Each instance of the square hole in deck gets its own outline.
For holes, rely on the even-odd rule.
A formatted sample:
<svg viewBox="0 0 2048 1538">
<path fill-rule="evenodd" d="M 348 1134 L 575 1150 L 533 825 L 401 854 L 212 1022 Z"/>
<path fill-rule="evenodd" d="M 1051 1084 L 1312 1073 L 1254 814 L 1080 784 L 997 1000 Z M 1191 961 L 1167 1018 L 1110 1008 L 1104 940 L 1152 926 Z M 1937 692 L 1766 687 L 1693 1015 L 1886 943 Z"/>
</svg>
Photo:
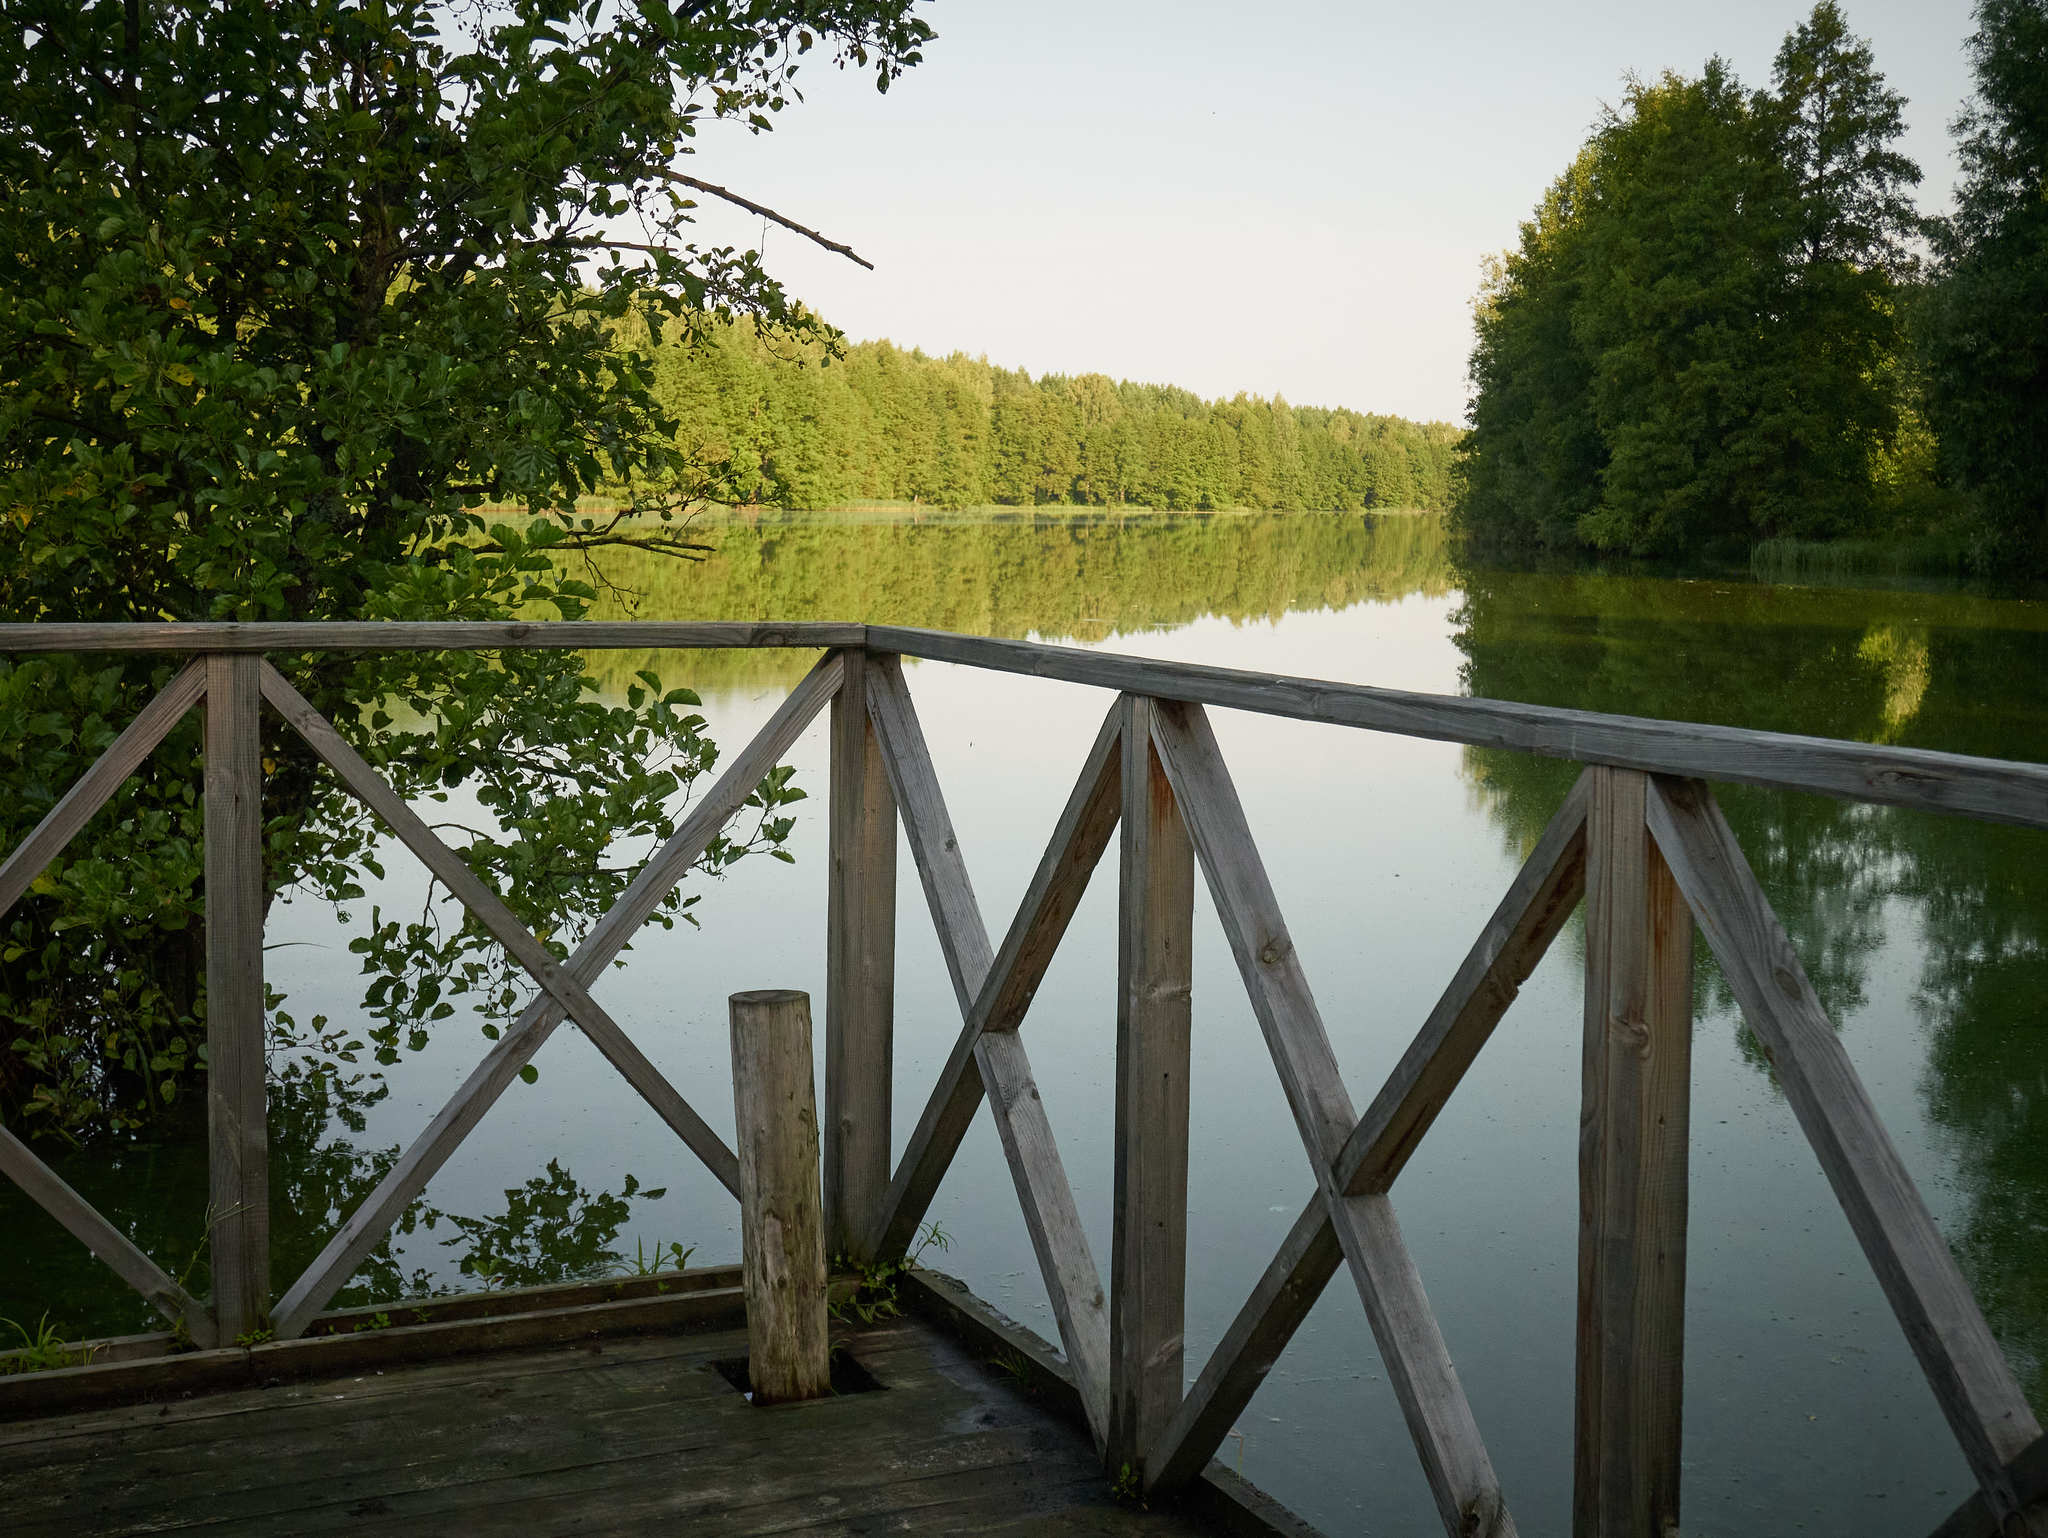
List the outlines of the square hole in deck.
<svg viewBox="0 0 2048 1538">
<path fill-rule="evenodd" d="M 840 1396 L 883 1390 L 885 1386 L 847 1350 L 839 1348 L 832 1351 L 829 1359 L 831 1395 Z M 752 1403 L 753 1397 L 748 1358 L 743 1356 L 716 1360 L 711 1364 L 720 1375 Z M 808 1401 L 784 1401 L 783 1404 L 803 1403 Z"/>
</svg>

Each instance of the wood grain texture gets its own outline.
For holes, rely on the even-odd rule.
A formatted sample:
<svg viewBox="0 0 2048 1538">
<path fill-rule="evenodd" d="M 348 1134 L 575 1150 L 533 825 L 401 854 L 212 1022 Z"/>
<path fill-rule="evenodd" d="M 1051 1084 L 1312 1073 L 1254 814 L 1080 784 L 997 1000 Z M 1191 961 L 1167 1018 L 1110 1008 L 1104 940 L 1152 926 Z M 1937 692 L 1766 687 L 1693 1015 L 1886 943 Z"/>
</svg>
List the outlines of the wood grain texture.
<svg viewBox="0 0 2048 1538">
<path fill-rule="evenodd" d="M 207 663 L 195 658 L 152 699 L 0 865 L 0 917 L 6 914 L 55 858 L 206 692 Z"/>
<path fill-rule="evenodd" d="M 1751 1027 L 1770 1059 L 1786 1097 L 1826 1174 L 1977 1479 L 1996 1522 L 2012 1521 L 2020 1506 L 2006 1466 L 2042 1433 L 1968 1286 L 1878 1117 L 1793 948 L 1709 791 L 1697 782 L 1653 780 L 1646 809 L 1650 829 Z"/>
<path fill-rule="evenodd" d="M 1585 830 L 1587 958 L 1584 995 L 1575 1421 L 1574 1532 L 1582 1538 L 1629 1538 L 1679 1529 L 1691 1028 L 1691 918 L 1645 824 L 1646 775 L 1598 767 L 1587 772 L 1592 789 Z"/>
<path fill-rule="evenodd" d="M 1201 1374 L 1149 1449 L 1145 1460 L 1146 1488 L 1168 1494 L 1198 1477 L 1241 1415 L 1344 1259 L 1321 1192 L 1312 1197 L 1210 1356 Z"/>
<path fill-rule="evenodd" d="M 820 1187 L 820 1139 L 816 1113 L 809 996 L 801 991 L 776 990 L 731 994 L 729 1004 L 735 1122 L 739 1151 L 744 1283 L 747 1299 L 750 1382 L 757 1404 L 816 1399 L 830 1392 L 825 1246 Z"/>
<path fill-rule="evenodd" d="M 735 1197 L 739 1191 L 736 1155 L 631 1040 L 623 1029 L 455 851 L 441 841 L 395 790 L 279 672 L 265 660 L 261 676 L 263 696 L 355 796 L 377 816 L 580 1027 L 595 1046 Z"/>
<path fill-rule="evenodd" d="M 1123 749 L 1115 1134 L 1111 1270 L 1109 1467 L 1144 1472 L 1146 1454 L 1182 1404 L 1187 1230 L 1194 856 L 1171 789 L 1151 742 L 1151 702 L 1127 696 L 1121 703 Z"/>
<path fill-rule="evenodd" d="M 1583 895 L 1587 782 L 1583 774 L 1545 830 L 1418 1034 L 1348 1139 L 1337 1161 L 1337 1185 L 1349 1195 L 1388 1191 Z"/>
<path fill-rule="evenodd" d="M 259 657 L 214 655 L 207 657 L 204 780 L 207 1077 L 209 1146 L 209 1257 L 217 1336 L 226 1341 L 266 1325 L 270 1308 L 266 1029 L 263 960 L 264 885 Z"/>
<path fill-rule="evenodd" d="M 299 1333 L 338 1290 L 566 1016 L 551 994 L 532 1001 L 281 1299 L 272 1319 L 280 1339 Z M 818 663 L 725 770 L 577 948 L 561 969 L 585 989 L 610 965 L 740 807 L 836 691 L 841 673 L 840 658 L 832 653 Z"/>
<path fill-rule="evenodd" d="M 1329 1040 L 1208 720 L 1198 705 L 1156 702 L 1153 736 L 1318 1181 L 1335 1234 L 1359 1293 L 1447 1532 L 1458 1538 L 1473 1534 L 1506 1535 L 1516 1531 L 1482 1440 L 1387 1197 L 1342 1195 L 1334 1165 L 1356 1121 Z"/>
<path fill-rule="evenodd" d="M 1073 1366 L 1098 1446 L 1107 1436 L 1109 1331 L 1106 1299 L 1020 1032 L 975 1030 L 972 1049 L 1067 1355 Z M 993 954 L 923 734 L 899 671 L 884 663 L 871 676 L 870 709 L 882 746 L 895 797 L 965 1024 L 992 969 Z"/>
<path fill-rule="evenodd" d="M 1114 1503 L 1093 1448 L 1054 1405 L 1007 1387 L 981 1364 L 997 1344 L 965 1344 L 965 1331 L 902 1317 L 851 1333 L 850 1349 L 890 1390 L 770 1411 L 751 1407 L 726 1385 L 715 1364 L 744 1350 L 744 1334 L 730 1329 L 625 1339 L 593 1318 L 586 1334 L 542 1343 L 459 1361 L 385 1362 L 383 1368 L 261 1390 L 250 1376 L 343 1344 L 366 1350 L 400 1331 L 229 1353 L 250 1363 L 230 1392 L 24 1425 L 0 1476 L 10 1538 L 76 1538 L 204 1528 L 255 1538 L 515 1533 L 524 1538 L 673 1534 L 718 1538 L 775 1533 L 900 1533 L 1131 1538 L 1306 1538 L 1298 1522 L 1261 1523 L 1251 1502 L 1212 1517 L 1208 1508 L 1138 1511 Z M 643 1327 L 663 1328 L 649 1309 Z"/>
<path fill-rule="evenodd" d="M 389 622 L 373 621 L 275 623 L 183 622 L 148 624 L 35 622 L 0 624 L 0 653 L 133 651 L 227 653 L 431 650 L 468 651 L 508 648 L 564 650 L 754 648 L 825 648 L 864 645 L 866 627 L 858 622 L 470 621 Z"/>
<path fill-rule="evenodd" d="M 890 1184 L 871 1249 L 878 1258 L 897 1258 L 909 1247 L 982 1099 L 983 1087 L 976 1047 L 982 1032 L 1017 1029 L 1118 822 L 1120 805 L 1120 707 L 1112 707 L 1095 739 L 1000 950 L 911 1135 Z"/>
<path fill-rule="evenodd" d="M 212 1345 L 215 1338 L 211 1313 L 7 1129 L 0 1126 L 0 1171 L 173 1324 L 183 1321 L 196 1344 Z"/>
<path fill-rule="evenodd" d="M 880 748 L 868 716 L 868 678 L 872 668 L 865 652 L 843 652 L 844 681 L 832 704 L 829 832 L 824 1159 L 823 1185 L 829 1251 L 866 1261 L 890 1184 L 895 952 L 897 822 Z"/>
<path fill-rule="evenodd" d="M 894 626 L 869 626 L 868 644 L 902 654 L 1170 699 L 1476 745 L 1509 748 L 1566 759 L 1914 807 L 2016 825 L 2048 827 L 2048 766 L 1720 726 L 1671 722 L 1482 699 L 1427 694 Z"/>
</svg>

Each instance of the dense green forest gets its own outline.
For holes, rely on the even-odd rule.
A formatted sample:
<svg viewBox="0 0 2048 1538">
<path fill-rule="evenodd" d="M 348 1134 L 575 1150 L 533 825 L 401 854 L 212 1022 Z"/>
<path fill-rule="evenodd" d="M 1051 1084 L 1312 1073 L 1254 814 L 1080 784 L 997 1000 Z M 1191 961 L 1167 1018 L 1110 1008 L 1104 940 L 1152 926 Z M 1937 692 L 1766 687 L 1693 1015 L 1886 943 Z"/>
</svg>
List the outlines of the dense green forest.
<svg viewBox="0 0 2048 1538">
<path fill-rule="evenodd" d="M 707 342 L 665 341 L 653 347 L 655 396 L 675 418 L 678 446 L 694 458 L 716 501 L 814 509 L 873 499 L 955 508 L 988 504 L 1209 509 L 1318 510 L 1448 506 L 1457 428 L 1247 396 L 1209 402 L 1181 388 L 1112 380 L 1100 374 L 1031 376 L 958 353 L 940 358 L 880 341 L 852 344 L 836 359 L 822 346 L 734 325 L 714 328 Z"/>
<path fill-rule="evenodd" d="M 1971 42 L 1978 101 L 1958 125 L 1964 176 L 1953 218 L 1923 220 L 1910 198 L 1921 173 L 1898 149 L 1904 104 L 1833 0 L 1822 0 L 1777 52 L 1769 89 L 1749 91 L 1717 57 L 1698 75 L 1632 80 L 1483 284 L 1472 363 L 1472 429 L 1461 454 L 1458 522 L 1488 547 L 1667 555 L 1738 552 L 1761 540 L 1922 539 L 1977 567 L 2048 572 L 2048 290 L 2048 0 L 1981 0 Z"/>
</svg>

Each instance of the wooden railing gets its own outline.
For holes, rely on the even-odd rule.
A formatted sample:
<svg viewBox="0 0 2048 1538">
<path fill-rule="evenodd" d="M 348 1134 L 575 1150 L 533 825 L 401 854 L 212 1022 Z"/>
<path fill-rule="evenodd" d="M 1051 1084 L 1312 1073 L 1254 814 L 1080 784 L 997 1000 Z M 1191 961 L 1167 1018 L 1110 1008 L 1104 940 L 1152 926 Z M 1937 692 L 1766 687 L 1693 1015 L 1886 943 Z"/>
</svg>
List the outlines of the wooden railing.
<svg viewBox="0 0 2048 1538">
<path fill-rule="evenodd" d="M 1608 1538 L 1676 1532 L 1679 1509 L 1693 928 L 1705 935 L 1828 1178 L 1978 1483 L 1942 1534 L 2048 1533 L 2048 1442 L 1704 780 L 1809 791 L 2030 827 L 2048 827 L 2048 766 L 1263 675 L 1026 643 L 863 624 L 0 625 L 0 651 L 177 651 L 194 657 L 0 867 L 2 914 L 187 711 L 204 701 L 213 1298 L 198 1302 L 4 1130 L 0 1167 L 169 1317 L 204 1342 L 267 1325 L 288 1339 L 332 1297 L 557 1026 L 570 1018 L 730 1190 L 736 1157 L 587 991 L 816 714 L 832 706 L 823 1194 L 830 1247 L 866 1259 L 902 1256 L 983 1101 L 998 1131 L 1074 1380 L 1105 1461 L 1164 1495 L 1198 1475 L 1337 1269 L 1355 1283 L 1449 1534 L 1516 1531 L 1388 1195 L 1414 1150 L 1573 908 L 1587 907 L 1573 1531 Z M 516 648 L 816 647 L 829 649 L 572 954 L 559 962 L 263 656 L 263 652 Z M 530 972 L 540 992 L 307 1269 L 273 1301 L 267 1267 L 258 712 L 267 702 Z M 1587 764 L 1442 995 L 1362 1116 L 1351 1099 L 1209 722 L 1208 705 L 1541 754 Z M 1190 1389 L 1183 1393 L 1192 917 L 1196 870 L 1206 880 L 1303 1142 L 1314 1183 L 1299 1218 Z M 898 660 L 905 655 L 1104 687 L 1117 692 L 1018 910 L 997 941 L 985 923 Z M 1121 827 L 1114 1205 L 1109 1288 L 1102 1287 L 1019 1028 L 1088 881 Z M 962 1029 L 898 1161 L 890 1162 L 897 825 L 913 854 L 962 1014 Z"/>
</svg>

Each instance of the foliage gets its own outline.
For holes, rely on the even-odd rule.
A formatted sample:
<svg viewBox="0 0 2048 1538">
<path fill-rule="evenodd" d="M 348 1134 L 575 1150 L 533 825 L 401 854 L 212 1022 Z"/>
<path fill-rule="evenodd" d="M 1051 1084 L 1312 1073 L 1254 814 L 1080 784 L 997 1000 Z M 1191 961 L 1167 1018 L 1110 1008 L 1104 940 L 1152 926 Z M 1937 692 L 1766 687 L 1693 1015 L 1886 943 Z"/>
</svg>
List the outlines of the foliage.
<svg viewBox="0 0 2048 1538">
<path fill-rule="evenodd" d="M 658 1243 L 648 1250 L 643 1241 L 636 1241 L 633 1258 L 621 1260 L 614 1265 L 615 1273 L 622 1276 L 649 1277 L 669 1272 L 680 1272 L 686 1269 L 689 1259 L 695 1252 L 696 1246 L 685 1247 L 678 1241 Z"/>
<path fill-rule="evenodd" d="M 74 1352 L 66 1347 L 63 1330 L 43 1314 L 33 1331 L 11 1319 L 0 1318 L 0 1322 L 14 1332 L 18 1344 L 0 1348 L 0 1376 L 89 1365 L 92 1351 Z"/>
<path fill-rule="evenodd" d="M 1973 496 L 1984 522 L 1991 560 L 2034 576 L 2048 575 L 2048 309 L 2048 5 L 2041 0 L 1978 0 L 1978 29 L 1968 43 L 1977 86 L 1976 101 L 1957 123 L 1963 172 L 1956 213 L 1931 227 L 1938 259 L 1937 278 L 1921 327 L 1928 389 L 1928 413 L 1938 433 L 1943 468 Z"/>
<path fill-rule="evenodd" d="M 723 487 L 717 471 L 679 454 L 642 336 L 696 337 L 739 316 L 819 348 L 834 338 L 744 252 L 688 240 L 697 182 L 677 167 L 711 123 L 767 130 L 815 49 L 888 85 L 931 35 L 906 0 L 707 0 L 693 5 L 291 0 L 264 6 L 0 0 L 0 60 L 12 130 L 0 143 L 0 246 L 8 257 L 0 345 L 0 617 L 10 620 L 475 619 L 582 612 L 593 592 L 551 564 L 562 553 L 628 544 L 676 556 L 696 552 L 674 519 Z M 448 800 L 467 858 L 560 955 L 622 887 L 715 753 L 689 693 L 651 679 L 622 703 L 593 700 L 580 658 L 513 651 L 501 655 L 280 658 L 290 678 L 410 797 Z M 8 916 L 0 946 L 0 1115 L 10 1124 L 70 1137 L 156 1122 L 200 1068 L 205 1003 L 196 728 L 187 723 Z M 69 657 L 0 663 L 0 843 L 15 845 L 171 671 L 163 662 Z M 430 908 L 414 920 L 371 916 L 369 1042 L 314 1025 L 344 1056 L 371 1047 L 386 1062 L 467 1000 L 501 1016 L 525 986 L 478 928 Z M 374 859 L 372 827 L 296 742 L 272 726 L 264 738 L 267 887 L 346 904 Z M 713 845 L 704 870 L 780 841 L 772 798 L 753 833 Z M 631 489 L 631 507 L 601 521 L 575 515 L 576 497 L 602 482 Z M 484 499 L 514 500 L 537 517 L 486 526 Z"/>
<path fill-rule="evenodd" d="M 662 346 L 654 351 L 654 393 L 677 423 L 678 445 L 720 482 L 734 501 L 813 509 L 866 500 L 899 500 L 947 509 L 978 505 L 1335 510 L 1447 506 L 1454 428 L 1344 410 L 1306 407 L 1245 395 L 1209 402 L 1176 387 L 1111 380 L 1099 374 L 1032 376 L 957 353 L 941 359 L 879 341 L 852 345 L 829 367 L 826 349 L 728 325 L 715 329 L 713 347 Z"/>
<path fill-rule="evenodd" d="M 431 1228 L 444 1219 L 457 1231 L 441 1243 L 462 1250 L 460 1272 L 490 1288 L 549 1285 L 605 1274 L 618 1264 L 610 1247 L 630 1213 L 632 1200 L 659 1200 L 666 1188 L 642 1189 L 630 1173 L 618 1192 L 589 1190 L 556 1160 L 551 1158 L 543 1175 L 532 1177 L 522 1187 L 505 1189 L 506 1209 L 502 1215 L 475 1217 L 432 1212 L 424 1219 Z"/>
<path fill-rule="evenodd" d="M 1747 93 L 1719 58 L 1698 76 L 1634 80 L 1486 281 L 1476 313 L 1471 433 L 1462 448 L 1460 527 L 1494 545 L 1675 555 L 1775 536 L 1835 535 L 1868 528 L 1879 512 L 1880 474 L 1900 430 L 1904 378 L 1895 367 L 1915 167 L 1891 147 L 1902 130 L 1901 98 L 1886 88 L 1866 45 L 1848 34 L 1833 0 L 1823 0 L 1778 53 L 1772 93 Z"/>
<path fill-rule="evenodd" d="M 831 1316 L 845 1324 L 871 1325 L 883 1319 L 896 1317 L 901 1311 L 897 1282 L 904 1273 L 918 1266 L 923 1255 L 930 1249 L 950 1250 L 951 1237 L 934 1221 L 922 1225 L 914 1242 L 900 1259 L 869 1262 L 851 1261 L 844 1256 L 834 1258 L 833 1270 L 852 1270 L 856 1279 L 855 1288 L 842 1299 L 829 1305 Z"/>
</svg>

